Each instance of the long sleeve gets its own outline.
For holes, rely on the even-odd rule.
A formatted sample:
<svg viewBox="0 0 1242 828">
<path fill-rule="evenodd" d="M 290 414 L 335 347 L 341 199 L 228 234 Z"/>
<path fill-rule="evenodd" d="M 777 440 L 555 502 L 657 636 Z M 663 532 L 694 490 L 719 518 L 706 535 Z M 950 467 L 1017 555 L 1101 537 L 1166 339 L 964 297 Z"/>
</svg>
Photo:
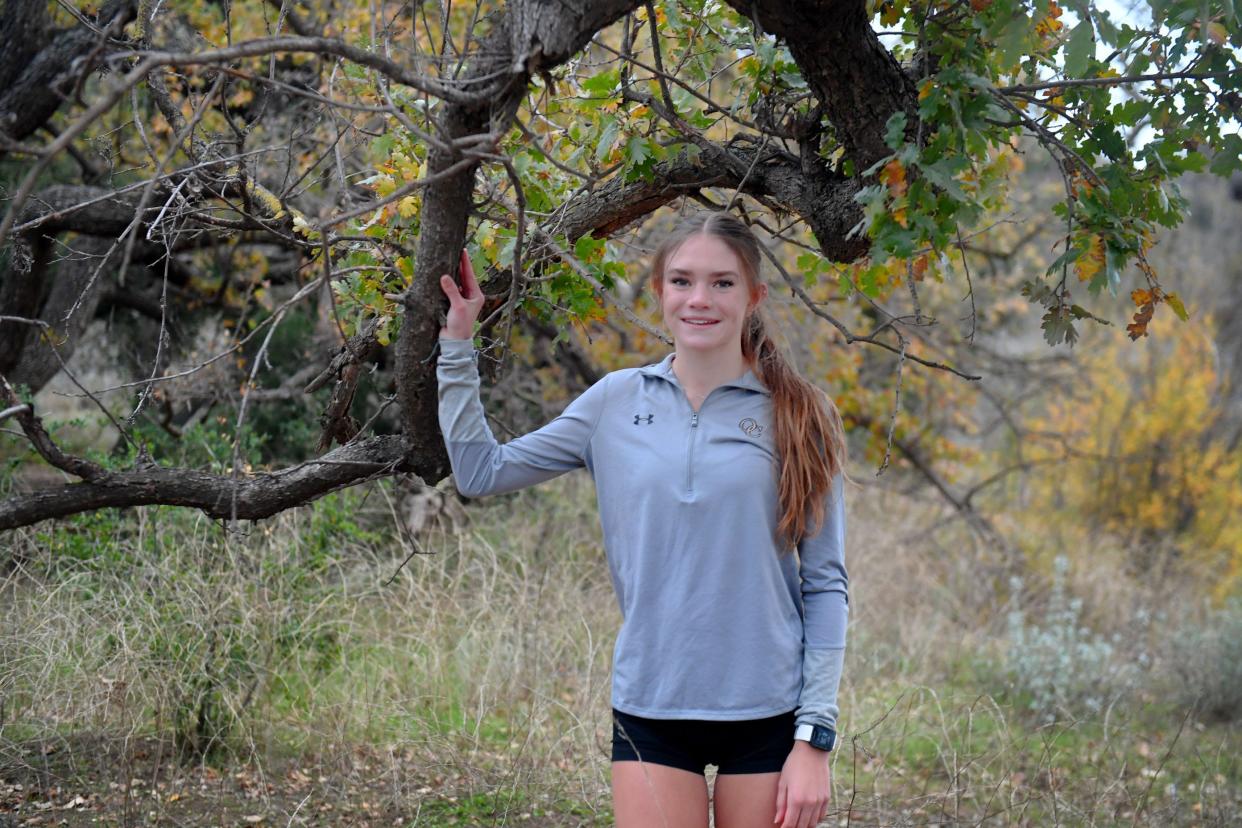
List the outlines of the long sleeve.
<svg viewBox="0 0 1242 828">
<path fill-rule="evenodd" d="M 479 394 L 480 383 L 471 340 L 440 339 L 441 352 L 437 366 L 440 425 L 458 489 L 464 495 L 477 496 L 507 492 L 538 483 L 588 463 L 588 447 L 603 407 L 606 391 L 607 377 L 596 384 L 568 406 L 562 414 L 543 427 L 502 445 L 497 442 L 487 424 Z"/>
<path fill-rule="evenodd" d="M 844 559 L 845 534 L 844 479 L 839 475 L 833 481 L 823 523 L 815 535 L 804 540 L 799 546 L 801 586 L 804 612 L 803 683 L 796 714 L 797 724 L 817 724 L 835 728 L 838 714 L 837 693 L 843 667 L 848 615 L 848 579 Z"/>
</svg>

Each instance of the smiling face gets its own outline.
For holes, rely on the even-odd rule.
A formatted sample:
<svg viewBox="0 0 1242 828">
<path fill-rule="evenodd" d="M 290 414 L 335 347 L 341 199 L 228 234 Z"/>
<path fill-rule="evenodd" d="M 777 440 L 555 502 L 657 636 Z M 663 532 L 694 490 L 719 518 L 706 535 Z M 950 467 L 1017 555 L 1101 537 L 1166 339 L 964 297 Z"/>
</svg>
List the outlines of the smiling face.
<svg viewBox="0 0 1242 828">
<path fill-rule="evenodd" d="M 739 258 L 725 241 L 713 235 L 700 233 L 689 237 L 669 255 L 654 285 L 661 302 L 664 323 L 674 340 L 678 352 L 692 351 L 725 355 L 740 354 L 742 333 L 748 315 L 766 295 L 766 288 L 746 272 Z"/>
</svg>

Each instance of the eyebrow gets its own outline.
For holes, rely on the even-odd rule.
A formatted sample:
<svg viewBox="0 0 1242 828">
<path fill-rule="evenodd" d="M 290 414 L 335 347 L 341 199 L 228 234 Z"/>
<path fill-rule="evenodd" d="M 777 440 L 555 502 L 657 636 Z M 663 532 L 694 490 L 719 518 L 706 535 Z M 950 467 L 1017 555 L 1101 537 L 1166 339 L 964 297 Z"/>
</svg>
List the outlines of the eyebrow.
<svg viewBox="0 0 1242 828">
<path fill-rule="evenodd" d="M 721 271 L 713 271 L 707 275 L 714 277 L 717 276 L 739 276 L 738 272 L 731 270 L 723 270 Z M 681 268 L 669 268 L 667 273 L 672 274 L 693 275 L 694 271 L 688 270 Z"/>
</svg>

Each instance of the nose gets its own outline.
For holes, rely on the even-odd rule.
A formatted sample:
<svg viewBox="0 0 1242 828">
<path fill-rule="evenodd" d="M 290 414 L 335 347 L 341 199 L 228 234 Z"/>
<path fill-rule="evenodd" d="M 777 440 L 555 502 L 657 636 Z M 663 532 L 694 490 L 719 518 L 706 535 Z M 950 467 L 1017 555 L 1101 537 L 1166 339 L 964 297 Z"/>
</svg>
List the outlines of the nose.
<svg viewBox="0 0 1242 828">
<path fill-rule="evenodd" d="M 694 283 L 689 299 L 689 304 L 695 307 L 704 307 L 709 304 L 710 286 L 701 282 Z"/>
</svg>

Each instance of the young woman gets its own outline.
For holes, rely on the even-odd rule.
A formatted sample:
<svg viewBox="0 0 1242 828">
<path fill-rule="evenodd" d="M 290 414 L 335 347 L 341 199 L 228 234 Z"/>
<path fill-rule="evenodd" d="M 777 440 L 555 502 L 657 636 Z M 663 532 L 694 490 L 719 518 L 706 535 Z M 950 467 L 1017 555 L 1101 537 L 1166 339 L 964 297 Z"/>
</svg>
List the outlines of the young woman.
<svg viewBox="0 0 1242 828">
<path fill-rule="evenodd" d="M 612 784 L 617 825 L 626 828 L 708 826 L 707 763 L 718 766 L 713 801 L 718 828 L 809 828 L 823 817 L 830 797 L 830 769 L 848 609 L 842 489 L 845 448 L 840 418 L 830 400 L 791 370 L 765 331 L 759 311 L 768 291 L 760 279 L 760 243 L 740 220 L 715 211 L 691 218 L 663 242 L 654 256 L 652 281 L 676 350 L 658 364 L 610 373 L 539 430 L 499 446 L 485 422 L 470 336 L 484 300 L 466 254 L 461 257 L 461 288 L 446 274 L 440 282 L 450 302 L 438 366 L 441 426 L 459 490 L 468 496 L 511 491 L 585 465 L 595 479 L 610 572 L 624 619 L 614 651 Z"/>
</svg>

